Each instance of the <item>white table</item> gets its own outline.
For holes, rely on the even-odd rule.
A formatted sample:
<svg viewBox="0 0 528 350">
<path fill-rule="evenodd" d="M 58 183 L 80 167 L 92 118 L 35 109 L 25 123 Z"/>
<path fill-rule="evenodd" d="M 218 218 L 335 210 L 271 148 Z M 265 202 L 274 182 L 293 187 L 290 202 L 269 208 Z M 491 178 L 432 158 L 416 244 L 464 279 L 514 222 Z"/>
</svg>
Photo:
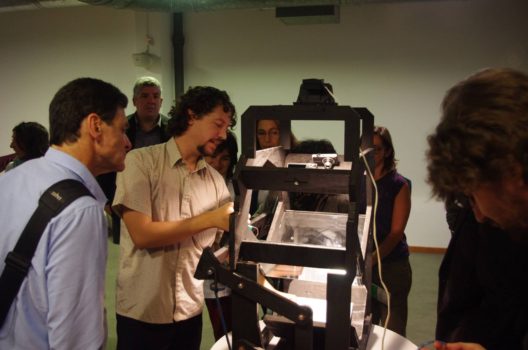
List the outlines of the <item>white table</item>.
<svg viewBox="0 0 528 350">
<path fill-rule="evenodd" d="M 384 350 L 416 350 L 418 346 L 407 339 L 396 333 L 392 331 L 387 329 L 386 331 L 384 343 Z M 382 350 L 382 338 L 384 329 L 379 326 L 375 325 L 371 328 L 371 332 L 367 346 L 367 350 Z M 224 336 L 215 343 L 211 349 L 212 350 L 228 350 L 227 344 Z M 231 332 L 228 337 L 231 341 Z"/>
</svg>

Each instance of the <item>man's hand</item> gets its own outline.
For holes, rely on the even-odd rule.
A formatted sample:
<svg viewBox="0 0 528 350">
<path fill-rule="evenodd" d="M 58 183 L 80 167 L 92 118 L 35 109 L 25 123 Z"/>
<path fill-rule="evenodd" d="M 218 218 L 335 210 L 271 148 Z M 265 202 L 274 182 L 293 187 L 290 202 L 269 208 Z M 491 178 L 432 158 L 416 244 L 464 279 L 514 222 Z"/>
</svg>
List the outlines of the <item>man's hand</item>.
<svg viewBox="0 0 528 350">
<path fill-rule="evenodd" d="M 435 341 L 434 345 L 435 349 L 440 350 L 485 350 L 485 348 L 478 344 L 474 343 L 464 343 L 460 342 L 454 343 L 445 343 L 437 341 Z"/>
<path fill-rule="evenodd" d="M 229 231 L 229 220 L 230 214 L 234 213 L 233 202 L 228 202 L 216 209 L 211 212 L 212 216 L 212 218 L 214 221 L 214 226 L 221 229 L 225 231 Z"/>
<path fill-rule="evenodd" d="M 123 207 L 122 216 L 131 238 L 136 248 L 140 249 L 149 248 L 156 248 L 180 242 L 198 233 L 211 228 L 217 228 L 225 231 L 229 230 L 229 215 L 234 212 L 233 206 L 233 202 L 228 202 L 220 207 L 193 217 L 174 221 L 153 221 L 151 217 L 145 214 Z"/>
</svg>

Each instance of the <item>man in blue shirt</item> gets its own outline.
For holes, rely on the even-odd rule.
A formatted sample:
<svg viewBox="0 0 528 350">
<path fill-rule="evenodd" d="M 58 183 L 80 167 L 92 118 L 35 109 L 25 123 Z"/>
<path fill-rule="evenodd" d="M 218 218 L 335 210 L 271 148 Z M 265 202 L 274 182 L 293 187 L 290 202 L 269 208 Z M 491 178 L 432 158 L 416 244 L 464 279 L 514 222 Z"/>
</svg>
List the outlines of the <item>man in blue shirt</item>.
<svg viewBox="0 0 528 350">
<path fill-rule="evenodd" d="M 126 96 L 114 86 L 98 79 L 82 78 L 68 83 L 57 92 L 50 105 L 50 148 L 44 157 L 28 161 L 0 177 L 0 189 L 3 198 L 0 204 L 0 259 L 3 268 L 5 257 L 14 247 L 23 229 L 37 206 L 39 198 L 48 187 L 63 179 L 75 179 L 83 183 L 96 198 L 85 196 L 76 200 L 48 223 L 40 240 L 27 275 L 0 331 L 0 349 L 101 349 L 105 342 L 104 310 L 104 281 L 106 259 L 107 229 L 103 209 L 106 199 L 94 177 L 107 172 L 124 170 L 124 157 L 131 146 L 126 134 L 127 122 L 124 112 L 127 102 Z"/>
</svg>

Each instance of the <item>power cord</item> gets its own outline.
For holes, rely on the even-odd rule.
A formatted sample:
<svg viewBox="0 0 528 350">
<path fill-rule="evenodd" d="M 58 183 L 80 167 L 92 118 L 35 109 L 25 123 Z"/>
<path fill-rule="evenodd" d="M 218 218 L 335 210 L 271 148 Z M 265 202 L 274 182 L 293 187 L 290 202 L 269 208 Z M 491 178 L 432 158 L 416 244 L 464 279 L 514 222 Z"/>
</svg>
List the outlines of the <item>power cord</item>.
<svg viewBox="0 0 528 350">
<path fill-rule="evenodd" d="M 368 175 L 373 185 L 375 197 L 373 211 L 374 220 L 373 221 L 373 235 L 376 252 L 379 252 L 379 247 L 377 239 L 376 228 L 376 218 L 378 202 L 378 192 L 375 179 L 374 178 L 365 156 L 369 152 L 373 150 L 371 149 L 360 152 L 360 156 L 363 160 Z M 387 296 L 387 315 L 384 323 L 384 327 L 382 339 L 381 349 L 384 350 L 384 342 L 388 323 L 390 318 L 391 296 L 388 289 L 383 280 L 382 275 L 382 265 L 380 255 L 376 254 L 377 258 L 378 268 L 378 273 L 381 284 Z"/>
<path fill-rule="evenodd" d="M 211 286 L 211 289 L 214 291 L 216 303 L 220 317 L 220 319 L 223 330 L 227 345 L 229 350 L 232 350 L 230 341 L 228 335 L 227 325 L 224 316 L 222 307 L 219 299 L 218 292 L 219 288 L 218 287 L 218 280 L 216 270 L 214 273 L 214 286 Z"/>
</svg>

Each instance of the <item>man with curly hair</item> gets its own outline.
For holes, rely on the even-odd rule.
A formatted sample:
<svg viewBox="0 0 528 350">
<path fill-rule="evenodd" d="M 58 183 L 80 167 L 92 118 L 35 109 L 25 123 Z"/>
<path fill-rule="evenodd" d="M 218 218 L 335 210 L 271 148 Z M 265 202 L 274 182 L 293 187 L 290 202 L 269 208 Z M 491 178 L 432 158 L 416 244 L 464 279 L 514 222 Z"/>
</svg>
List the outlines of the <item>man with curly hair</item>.
<svg viewBox="0 0 528 350">
<path fill-rule="evenodd" d="M 194 273 L 203 249 L 213 244 L 218 230 L 228 230 L 229 216 L 233 211 L 229 193 L 224 178 L 205 161 L 204 156 L 214 155 L 217 146 L 227 137 L 227 130 L 236 123 L 235 108 L 226 92 L 212 87 L 196 87 L 188 90 L 170 113 L 168 131 L 172 137 L 165 143 L 133 150 L 126 157 L 127 171 L 117 175 L 117 187 L 113 207 L 122 219 L 119 269 L 117 282 L 116 299 L 118 349 L 199 349 L 201 340 L 203 297 L 203 282 L 194 278 Z"/>
<path fill-rule="evenodd" d="M 528 304 L 521 286 L 525 284 L 525 269 L 528 265 L 525 251 L 528 238 L 528 151 L 528 75 L 512 69 L 486 69 L 471 76 L 457 84 L 448 91 L 442 105 L 442 118 L 434 133 L 428 137 L 428 180 L 436 197 L 450 203 L 466 203 L 474 215 L 456 228 L 451 242 L 440 272 L 438 337 L 448 337 L 441 340 L 472 343 L 436 344 L 437 349 L 483 349 L 528 348 Z M 476 224 L 467 224 L 474 218 Z"/>
<path fill-rule="evenodd" d="M 478 222 L 489 221 L 506 230 L 528 230 L 528 217 L 525 213 L 528 200 L 528 76 L 523 73 L 509 69 L 487 69 L 476 74 L 461 82 L 449 90 L 443 102 L 443 117 L 434 134 L 429 137 L 428 167 L 429 175 L 429 182 L 432 186 L 434 195 L 441 199 L 445 199 L 452 195 L 466 195 L 469 199 Z"/>
</svg>

